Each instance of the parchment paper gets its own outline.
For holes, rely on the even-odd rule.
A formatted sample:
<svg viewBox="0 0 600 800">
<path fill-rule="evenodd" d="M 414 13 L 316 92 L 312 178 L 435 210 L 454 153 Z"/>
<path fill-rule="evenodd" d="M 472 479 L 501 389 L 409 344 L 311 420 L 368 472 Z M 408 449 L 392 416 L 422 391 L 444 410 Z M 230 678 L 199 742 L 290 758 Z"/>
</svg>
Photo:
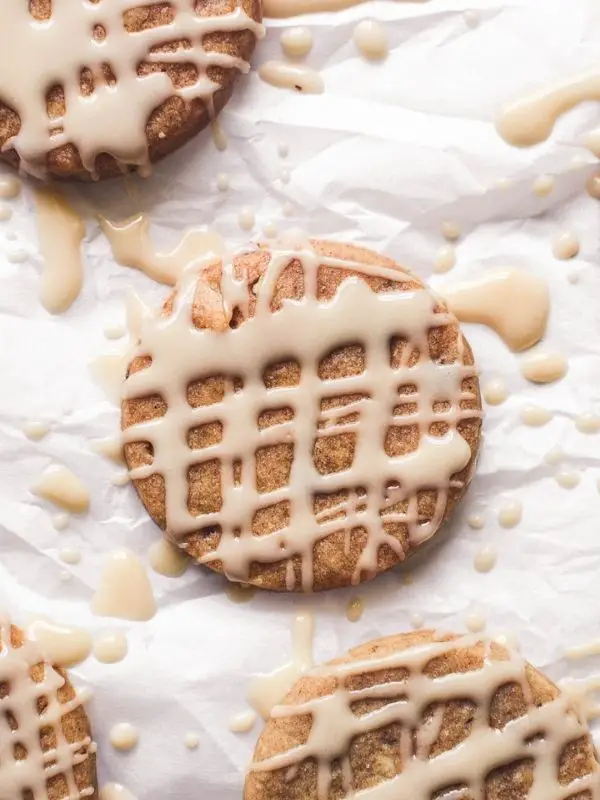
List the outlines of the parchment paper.
<svg viewBox="0 0 600 800">
<path fill-rule="evenodd" d="M 439 288 L 498 266 L 519 266 L 547 279 L 553 297 L 547 344 L 569 355 L 570 371 L 562 383 L 536 388 L 519 377 L 518 360 L 490 330 L 466 326 L 483 377 L 505 377 L 512 393 L 504 404 L 487 410 L 481 460 L 470 493 L 436 545 L 416 561 L 358 589 L 302 598 L 259 595 L 248 605 L 234 605 L 225 597 L 223 580 L 199 568 L 174 581 L 151 574 L 160 610 L 150 623 L 116 623 L 127 630 L 131 651 L 123 663 L 107 667 L 91 659 L 73 671 L 75 682 L 94 690 L 89 709 L 99 747 L 101 783 L 119 780 L 143 800 L 201 798 L 241 800 L 243 774 L 260 727 L 243 736 L 228 731 L 230 716 L 245 709 L 245 690 L 250 676 L 288 661 L 290 621 L 297 606 L 317 612 L 316 659 L 324 660 L 370 638 L 407 629 L 415 612 L 428 624 L 461 631 L 471 610 L 485 614 L 490 634 L 516 634 L 525 655 L 554 678 L 587 676 L 600 667 L 593 659 L 575 664 L 563 660 L 564 649 L 600 636 L 600 492 L 599 436 L 579 434 L 571 416 L 600 409 L 600 207 L 583 190 L 595 160 L 581 145 L 581 136 L 600 122 L 598 104 L 581 107 L 559 123 L 550 142 L 527 151 L 513 150 L 497 137 L 492 120 L 502 102 L 599 63 L 600 7 L 595 0 L 471 0 L 438 0 L 416 4 L 375 0 L 343 12 L 268 23 L 268 36 L 257 49 L 255 64 L 279 55 L 279 31 L 285 24 L 309 24 L 316 42 L 307 62 L 321 71 L 327 88 L 322 96 L 301 96 L 267 86 L 253 73 L 241 82 L 221 121 L 230 147 L 218 153 L 208 132 L 160 165 L 150 179 L 67 189 L 73 201 L 118 219 L 141 210 L 150 212 L 155 240 L 167 250 L 189 225 L 210 224 L 235 246 L 248 238 L 236 223 L 241 206 L 250 206 L 257 215 L 257 230 L 271 219 L 281 228 L 299 224 L 313 235 L 357 242 L 388 253 Z M 85 288 L 69 313 L 52 319 L 36 300 L 41 264 L 36 241 L 31 192 L 27 187 L 0 232 L 0 590 L 18 622 L 37 612 L 96 631 L 115 623 L 91 616 L 89 602 L 108 551 L 126 545 L 146 560 L 147 548 L 159 535 L 131 488 L 110 485 L 116 467 L 89 450 L 88 440 L 117 432 L 118 413 L 89 378 L 88 359 L 109 348 L 102 332 L 105 323 L 124 320 L 124 294 L 132 287 L 150 304 L 158 304 L 168 291 L 135 272 L 114 265 L 106 240 L 92 221 L 85 244 Z M 52 508 L 29 493 L 31 485 L 50 462 L 66 463 L 92 490 L 91 512 L 58 534 L 51 525 Z M 350 38 L 356 21 L 369 16 L 385 21 L 393 51 L 383 65 L 368 64 L 357 54 Z M 462 227 L 456 266 L 448 275 L 431 277 L 443 219 Z M 556 445 L 567 451 L 566 464 L 583 472 L 580 486 L 571 491 L 560 488 L 543 456 Z M 118 721 L 130 721 L 142 731 L 137 750 L 117 754 L 108 743 L 108 730 Z M 569 264 L 552 259 L 551 236 L 568 228 L 581 238 L 581 254 Z M 495 517 L 500 503 L 510 495 L 524 503 L 523 523 L 511 530 L 500 529 Z M 525 428 L 519 414 L 527 402 L 553 409 L 556 417 L 542 429 Z M 53 432 L 39 443 L 27 441 L 20 428 L 31 417 L 51 420 Z M 487 543 L 498 550 L 497 568 L 484 576 L 473 569 L 474 555 Z M 556 176 L 556 190 L 544 200 L 532 194 L 533 179 L 543 172 Z M 345 605 L 354 593 L 365 599 L 365 616 L 355 625 L 345 620 Z M 63 545 L 81 549 L 81 564 L 65 568 L 56 555 Z M 486 527 L 477 532 L 466 525 L 467 514 L 482 508 Z M 25 264 L 8 263 L 5 254 L 22 247 L 31 255 Z M 188 752 L 183 738 L 190 729 L 200 735 L 200 748 Z M 463 17 L 465 9 L 480 11 L 481 25 L 471 29 Z M 231 190 L 217 192 L 216 175 L 229 174 Z M 286 161 L 278 157 L 278 142 L 290 144 Z M 281 206 L 291 200 L 295 216 L 285 217 Z M 291 168 L 291 183 L 280 182 L 282 168 Z M 59 580 L 64 568 L 74 573 L 70 583 Z"/>
</svg>

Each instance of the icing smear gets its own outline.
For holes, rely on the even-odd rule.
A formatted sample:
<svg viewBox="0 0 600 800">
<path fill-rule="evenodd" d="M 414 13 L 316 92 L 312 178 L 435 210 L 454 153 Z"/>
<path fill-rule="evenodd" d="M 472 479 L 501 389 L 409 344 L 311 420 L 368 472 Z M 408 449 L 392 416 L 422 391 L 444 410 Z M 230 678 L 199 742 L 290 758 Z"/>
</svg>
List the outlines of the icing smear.
<svg viewBox="0 0 600 800">
<path fill-rule="evenodd" d="M 352 579 L 358 583 L 362 574 L 376 571 L 380 547 L 388 545 L 400 561 L 407 555 L 397 527 L 407 530 L 411 546 L 417 546 L 434 535 L 444 517 L 451 487 L 464 486 L 455 476 L 469 464 L 473 453 L 457 427 L 464 420 L 481 416 L 474 393 L 465 389 L 462 382 L 476 375 L 474 367 L 466 364 L 460 333 L 451 364 L 433 361 L 429 352 L 429 331 L 457 324 L 426 288 L 374 293 L 366 279 L 413 280 L 396 268 L 376 266 L 323 256 L 303 242 L 295 249 L 274 250 L 259 282 L 251 288 L 255 301 L 254 316 L 248 316 L 250 291 L 238 261 L 224 265 L 221 279 L 222 307 L 209 310 L 222 324 L 221 331 L 196 328 L 191 308 L 200 291 L 213 291 L 192 271 L 187 273 L 175 300 L 172 315 L 144 318 L 136 356 L 152 356 L 149 367 L 130 374 L 124 385 L 124 400 L 161 394 L 168 409 L 163 416 L 124 428 L 124 443 L 149 442 L 153 449 L 153 462 L 130 469 L 133 481 L 161 474 L 166 488 L 166 534 L 183 548 L 189 535 L 218 525 L 222 534 L 214 550 L 199 557 L 200 563 L 220 562 L 229 579 L 249 583 L 252 563 L 271 564 L 288 560 L 287 588 L 309 591 L 313 588 L 313 549 L 318 542 L 334 532 L 362 527 L 368 534 Z M 188 509 L 189 471 L 194 464 L 219 459 L 222 503 L 219 511 L 195 514 Z M 261 494 L 256 487 L 255 460 L 258 449 L 294 441 L 294 457 L 287 485 Z M 340 472 L 321 474 L 314 463 L 315 442 L 342 432 L 355 435 L 352 465 Z M 359 340 L 364 348 L 364 369 L 360 374 L 324 380 L 319 377 L 319 363 L 330 353 Z M 198 363 L 204 376 L 225 376 L 226 389 L 220 402 L 194 408 L 187 402 L 187 386 L 198 378 Z M 279 311 L 270 311 L 278 279 L 292 260 L 302 265 L 305 289 L 301 300 L 284 300 Z M 289 519 L 277 530 L 258 536 L 251 532 L 256 511 L 283 503 L 289 508 Z M 295 360 L 301 367 L 297 385 L 268 388 L 263 375 L 269 365 Z M 385 441 L 392 426 L 411 425 L 418 431 L 418 445 L 407 453 L 389 455 Z M 317 299 L 318 274 L 321 269 L 355 270 L 361 274 L 344 278 L 332 299 Z M 223 426 L 219 441 L 198 451 L 187 446 L 188 430 L 216 420 Z M 258 421 L 263 411 L 291 408 L 291 420 L 261 428 Z M 417 494 L 424 489 L 436 492 L 432 516 L 423 519 Z M 315 507 L 315 497 L 344 492 L 343 499 L 319 512 Z M 396 337 L 408 342 L 397 364 L 390 354 L 390 344 Z M 228 324 L 236 307 L 244 313 L 244 323 L 232 328 Z M 244 389 L 235 392 L 232 379 L 241 377 Z M 302 561 L 299 576 L 292 560 L 295 555 Z M 236 464 L 241 466 L 242 482 L 235 480 Z M 330 407 L 332 398 L 342 399 L 341 407 Z"/>
<path fill-rule="evenodd" d="M 65 702 L 60 702 L 58 692 L 65 686 L 65 680 L 50 664 L 46 663 L 36 643 L 27 639 L 22 646 L 15 646 L 11 641 L 11 627 L 8 619 L 0 614 L 0 686 L 8 686 L 8 692 L 0 695 L 0 800 L 12 800 L 27 796 L 35 800 L 48 800 L 48 782 L 61 776 L 68 790 L 68 800 L 77 800 L 94 795 L 94 787 L 81 787 L 74 774 L 74 768 L 88 759 L 96 749 L 89 737 L 73 742 L 67 741 L 61 720 L 81 705 L 81 698 L 77 696 Z M 42 745 L 42 731 L 52 730 L 53 745 Z M 33 677 L 32 668 L 38 668 L 42 673 Z M 27 756 L 16 756 L 17 752 L 24 748 Z M 43 699 L 45 708 L 42 712 L 38 710 Z"/>
<path fill-rule="evenodd" d="M 326 665 L 309 673 L 323 685 L 333 680 L 333 692 L 304 702 L 281 705 L 272 710 L 271 718 L 277 720 L 310 716 L 312 720 L 310 731 L 304 743 L 252 764 L 249 772 L 295 770 L 309 758 L 317 764 L 317 795 L 320 800 L 329 798 L 334 761 L 340 763 L 345 797 L 360 800 L 428 800 L 432 797 L 487 796 L 485 781 L 493 770 L 524 760 L 533 760 L 533 783 L 527 794 L 527 800 L 564 799 L 585 791 L 590 800 L 600 798 L 599 766 L 595 761 L 593 772 L 568 783 L 559 774 L 559 764 L 565 747 L 583 737 L 589 737 L 589 732 L 571 699 L 563 694 L 540 705 L 534 705 L 525 662 L 518 654 L 506 651 L 499 655 L 489 642 L 480 642 L 476 636 L 414 645 L 407 649 L 354 661 Z M 375 786 L 354 791 L 350 747 L 355 738 L 392 725 L 400 725 L 402 729 L 400 744 L 403 771 Z M 439 705 L 426 723 L 426 712 L 435 704 L 446 704 L 456 700 L 468 701 L 476 705 L 466 738 L 452 749 L 436 748 L 445 717 L 444 705 Z M 508 684 L 521 688 L 527 712 L 501 727 L 493 727 L 490 719 L 493 701 L 499 688 Z M 479 665 L 474 664 L 466 671 L 437 676 L 425 670 L 430 663 L 450 653 L 475 647 L 483 653 Z M 390 683 L 377 682 L 376 675 L 381 670 L 398 670 L 407 675 Z M 350 688 L 350 679 L 363 675 L 375 676 L 361 689 Z M 355 704 L 365 701 L 378 704 L 371 711 L 358 715 Z"/>
</svg>

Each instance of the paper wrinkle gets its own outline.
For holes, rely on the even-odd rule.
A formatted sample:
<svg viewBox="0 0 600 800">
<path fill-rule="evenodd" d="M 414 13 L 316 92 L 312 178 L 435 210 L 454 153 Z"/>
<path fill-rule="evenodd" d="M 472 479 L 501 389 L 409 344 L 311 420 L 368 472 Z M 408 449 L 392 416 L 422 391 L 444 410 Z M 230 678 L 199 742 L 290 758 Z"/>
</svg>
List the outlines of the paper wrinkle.
<svg viewBox="0 0 600 800">
<path fill-rule="evenodd" d="M 250 603 L 235 605 L 226 598 L 224 579 L 198 567 L 175 580 L 149 573 L 160 610 L 148 624 L 94 618 L 88 606 L 109 551 L 129 547 L 147 564 L 147 550 L 159 534 L 130 486 L 110 485 L 116 466 L 90 449 L 89 440 L 114 435 L 120 416 L 89 378 L 88 359 L 121 346 L 102 335 L 106 322 L 124 322 L 126 293 L 133 288 L 150 307 L 160 304 L 169 290 L 115 264 L 93 217 L 98 211 L 118 221 L 143 210 L 150 214 L 153 239 L 163 251 L 175 245 L 188 226 L 213 225 L 232 247 L 248 240 L 236 221 L 244 205 L 256 214 L 255 236 L 269 220 L 281 230 L 300 225 L 313 235 L 367 245 L 394 257 L 439 289 L 499 267 L 520 267 L 548 280 L 552 306 L 545 346 L 569 355 L 570 370 L 564 381 L 539 388 L 521 377 L 518 360 L 491 330 L 465 325 L 483 378 L 503 377 L 511 392 L 505 404 L 487 408 L 481 456 L 471 491 L 435 543 L 402 567 L 359 587 L 301 599 L 317 616 L 316 661 L 331 658 L 364 640 L 410 628 L 411 615 L 420 614 L 426 624 L 461 631 L 474 608 L 485 616 L 488 634 L 515 633 L 525 656 L 555 678 L 584 678 L 600 670 L 600 658 L 567 663 L 564 650 L 598 638 L 600 474 L 599 435 L 578 433 L 571 417 L 600 410 L 599 207 L 583 188 L 596 163 L 580 140 L 600 122 L 597 103 L 583 106 L 559 122 L 550 141 L 530 150 L 511 149 L 496 135 L 492 118 L 502 103 L 598 62 L 600 11 L 595 0 L 582 0 L 566 9 L 563 0 L 439 1 L 412 4 L 376 0 L 342 12 L 268 22 L 268 37 L 257 50 L 254 66 L 280 56 L 279 32 L 286 25 L 309 25 L 316 43 L 306 63 L 321 70 L 326 93 L 303 97 L 262 84 L 254 72 L 241 80 L 221 120 L 230 147 L 217 153 L 208 131 L 159 165 L 151 179 L 130 178 L 87 187 L 60 185 L 74 204 L 88 211 L 84 289 L 68 313 L 52 319 L 37 301 L 41 267 L 34 227 L 32 187 L 10 202 L 14 218 L 0 224 L 0 360 L 0 602 L 8 600 L 18 622 L 41 611 L 57 621 L 98 630 L 115 627 L 126 631 L 130 650 L 124 662 L 105 666 L 91 658 L 73 671 L 75 683 L 92 687 L 89 709 L 98 743 L 101 783 L 119 782 L 145 800 L 204 796 L 220 800 L 241 800 L 244 770 L 261 727 L 242 735 L 229 731 L 230 718 L 244 709 L 249 676 L 281 666 L 290 657 L 290 627 L 297 599 L 258 593 Z M 91 490 L 91 511 L 58 533 L 50 521 L 56 510 L 31 494 L 29 489 L 51 462 L 67 465 Z M 365 63 L 350 40 L 356 21 L 372 17 L 385 21 L 392 51 L 384 64 Z M 444 242 L 440 226 L 445 219 L 460 225 L 456 267 L 442 276 L 431 276 L 435 253 Z M 566 451 L 564 466 L 582 471 L 581 485 L 570 491 L 559 487 L 544 457 L 555 446 Z M 116 756 L 108 743 L 108 731 L 118 721 L 129 721 L 142 731 L 137 749 Z M 552 236 L 566 229 L 578 233 L 581 254 L 569 263 L 554 260 L 551 251 Z M 496 513 L 507 494 L 523 504 L 523 521 L 511 531 L 499 527 Z M 527 403 L 551 409 L 555 417 L 542 428 L 527 428 L 519 419 Z M 497 567 L 483 576 L 473 569 L 473 557 L 486 545 L 498 550 Z M 29 419 L 50 421 L 53 430 L 39 442 L 28 441 L 20 428 Z M 543 172 L 555 177 L 556 189 L 544 199 L 533 194 L 533 180 Z M 356 624 L 346 621 L 346 604 L 356 594 L 364 600 L 364 614 Z M 57 558 L 62 546 L 81 550 L 81 564 L 68 567 Z M 5 255 L 23 247 L 32 256 L 26 264 L 8 263 Z M 481 10 L 480 26 L 470 29 L 462 16 L 466 9 Z M 486 518 L 483 530 L 472 530 L 465 520 L 475 510 Z M 183 741 L 188 730 L 199 734 L 199 749 L 190 752 Z M 217 191 L 219 173 L 229 176 L 229 191 Z M 278 157 L 279 142 L 289 143 L 289 157 Z M 291 200 L 295 214 L 286 217 L 281 207 Z M 290 183 L 280 181 L 283 168 L 291 171 Z M 566 280 L 573 270 L 580 278 L 576 285 Z"/>
</svg>

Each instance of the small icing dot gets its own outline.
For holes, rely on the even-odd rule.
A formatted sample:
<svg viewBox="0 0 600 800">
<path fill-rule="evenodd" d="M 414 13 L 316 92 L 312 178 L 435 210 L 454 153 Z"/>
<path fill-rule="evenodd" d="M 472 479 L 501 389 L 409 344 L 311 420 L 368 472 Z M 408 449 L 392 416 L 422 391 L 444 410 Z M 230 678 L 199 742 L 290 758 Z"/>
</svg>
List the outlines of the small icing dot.
<svg viewBox="0 0 600 800">
<path fill-rule="evenodd" d="M 571 171 L 578 171 L 582 169 L 587 166 L 588 162 L 583 156 L 579 155 L 573 156 L 568 165 L 568 169 Z"/>
<path fill-rule="evenodd" d="M 389 50 L 389 44 L 386 28 L 378 22 L 374 20 L 367 19 L 358 23 L 354 29 L 353 38 L 355 45 L 363 57 L 369 60 L 382 60 L 387 57 Z"/>
<path fill-rule="evenodd" d="M 126 329 L 124 325 L 120 323 L 108 323 L 104 328 L 104 335 L 106 339 L 113 340 L 117 340 L 123 338 L 127 333 Z"/>
<path fill-rule="evenodd" d="M 65 530 L 68 526 L 70 519 L 69 515 L 65 513 L 61 513 L 53 516 L 52 521 L 53 526 L 57 531 L 61 531 Z"/>
<path fill-rule="evenodd" d="M 579 432 L 587 434 L 594 434 L 600 432 L 600 416 L 598 416 L 589 412 L 585 412 L 575 419 L 575 427 Z"/>
<path fill-rule="evenodd" d="M 132 749 L 138 744 L 139 738 L 139 734 L 136 728 L 129 723 L 118 723 L 110 731 L 109 736 L 109 740 L 111 744 L 115 749 L 123 751 L 128 751 Z"/>
<path fill-rule="evenodd" d="M 239 733 L 244 733 L 249 731 L 255 724 L 257 716 L 255 712 L 251 710 L 243 712 L 235 716 L 231 719 L 229 727 L 232 732 Z"/>
<path fill-rule="evenodd" d="M 411 616 L 410 623 L 413 629 L 418 629 L 424 626 L 424 619 L 419 613 L 415 613 Z"/>
<path fill-rule="evenodd" d="M 456 253 L 455 248 L 451 245 L 446 245 L 439 248 L 434 259 L 433 269 L 436 274 L 445 273 L 454 267 L 456 260 Z"/>
<path fill-rule="evenodd" d="M 73 548 L 64 548 L 60 550 L 59 555 L 60 560 L 67 564 L 71 565 L 75 565 L 81 562 L 81 553 Z"/>
<path fill-rule="evenodd" d="M 4 176 L 0 178 L 0 198 L 5 199 L 15 199 L 20 193 L 22 185 L 18 179 L 12 176 Z"/>
<path fill-rule="evenodd" d="M 480 513 L 474 513 L 469 515 L 467 519 L 467 523 L 472 529 L 479 530 L 483 528 L 485 524 L 485 519 Z"/>
<path fill-rule="evenodd" d="M 557 447 L 550 450 L 546 455 L 544 460 L 548 465 L 555 466 L 559 464 L 565 457 L 564 451 L 560 448 Z"/>
<path fill-rule="evenodd" d="M 198 749 L 197 748 L 199 745 L 199 737 L 196 733 L 192 732 L 188 732 L 185 737 L 184 742 L 186 747 L 190 750 Z"/>
<path fill-rule="evenodd" d="M 474 564 L 475 568 L 478 572 L 485 573 L 490 572 L 495 566 L 497 559 L 497 554 L 494 548 L 486 546 L 475 555 Z"/>
<path fill-rule="evenodd" d="M 571 232 L 567 231 L 560 234 L 553 239 L 552 248 L 553 255 L 560 260 L 568 260 L 577 256 L 580 249 L 580 245 L 576 236 Z"/>
<path fill-rule="evenodd" d="M 128 650 L 128 644 L 127 639 L 124 633 L 118 630 L 108 630 L 99 634 L 94 641 L 93 652 L 96 659 L 101 663 L 108 664 L 112 664 L 120 662 L 126 657 Z"/>
<path fill-rule="evenodd" d="M 274 222 L 268 221 L 265 225 L 263 230 L 264 234 L 267 238 L 275 238 L 277 235 L 277 228 Z"/>
<path fill-rule="evenodd" d="M 459 239 L 461 235 L 461 230 L 459 226 L 455 223 L 451 221 L 443 221 L 441 225 L 441 230 L 443 237 L 449 241 L 455 241 Z"/>
<path fill-rule="evenodd" d="M 254 214 L 250 208 L 244 206 L 241 210 L 238 216 L 238 226 L 244 230 L 251 230 L 254 226 L 255 222 L 255 218 Z"/>
<path fill-rule="evenodd" d="M 127 485 L 130 481 L 129 474 L 127 470 L 123 470 L 112 475 L 110 481 L 112 485 L 121 487 Z"/>
<path fill-rule="evenodd" d="M 479 613 L 473 612 L 467 616 L 466 621 L 466 626 L 469 631 L 473 633 L 477 633 L 481 632 L 485 629 L 486 625 L 486 620 L 484 616 Z"/>
<path fill-rule="evenodd" d="M 50 432 L 50 425 L 46 422 L 38 420 L 32 420 L 25 423 L 23 427 L 23 432 L 27 438 L 33 441 L 38 441 L 45 437 Z"/>
<path fill-rule="evenodd" d="M 500 405 L 508 398 L 508 388 L 504 380 L 500 378 L 490 380 L 484 384 L 482 391 L 485 401 L 490 405 Z"/>
<path fill-rule="evenodd" d="M 515 650 L 521 649 L 515 634 L 510 632 L 506 632 L 496 635 L 493 641 L 502 646 Z"/>
<path fill-rule="evenodd" d="M 591 175 L 586 184 L 586 189 L 590 197 L 597 200 L 600 200 L 600 171 L 599 171 Z"/>
<path fill-rule="evenodd" d="M 9 252 L 6 257 L 9 262 L 16 264 L 20 263 L 24 263 L 28 260 L 29 256 L 26 250 L 20 248 Z"/>
<path fill-rule="evenodd" d="M 501 526 L 505 528 L 512 528 L 516 526 L 521 522 L 523 509 L 522 505 L 519 501 L 511 500 L 505 503 L 500 509 L 498 513 L 498 521 Z"/>
<path fill-rule="evenodd" d="M 555 181 L 553 177 L 549 175 L 541 175 L 534 181 L 533 188 L 533 193 L 540 197 L 545 197 L 552 193 L 555 187 Z"/>
<path fill-rule="evenodd" d="M 307 55 L 311 51 L 313 44 L 313 39 L 312 34 L 309 28 L 300 26 L 294 26 L 283 31 L 280 37 L 280 42 L 283 52 L 290 58 L 301 58 Z"/>
<path fill-rule="evenodd" d="M 580 473 L 574 470 L 562 469 L 556 473 L 555 478 L 556 482 L 563 488 L 568 489 L 572 489 L 578 486 L 581 480 L 581 476 Z"/>
<path fill-rule="evenodd" d="M 543 408 L 533 405 L 526 405 L 521 412 L 521 421 L 525 424 L 532 427 L 540 427 L 548 423 L 553 417 L 553 412 L 548 409 Z"/>
</svg>

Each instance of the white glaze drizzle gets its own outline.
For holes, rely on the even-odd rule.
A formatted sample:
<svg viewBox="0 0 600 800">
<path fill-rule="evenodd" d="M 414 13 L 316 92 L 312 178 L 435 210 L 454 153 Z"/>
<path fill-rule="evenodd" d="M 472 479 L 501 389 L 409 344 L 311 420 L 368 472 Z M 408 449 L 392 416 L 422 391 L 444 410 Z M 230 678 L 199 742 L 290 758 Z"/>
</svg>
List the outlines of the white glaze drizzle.
<svg viewBox="0 0 600 800">
<path fill-rule="evenodd" d="M 4 146 L 15 149 L 21 160 L 21 167 L 34 175 L 44 175 L 47 156 L 51 150 L 68 143 L 76 145 L 85 169 L 93 175 L 98 153 L 108 153 L 124 164 L 144 166 L 149 162 L 146 125 L 152 111 L 175 94 L 187 101 L 201 99 L 212 114 L 213 96 L 220 85 L 207 77 L 210 66 L 248 72 L 249 64 L 241 58 L 222 52 L 206 50 L 202 43 L 206 34 L 249 30 L 259 39 L 264 33 L 263 27 L 248 16 L 241 6 L 224 15 L 202 15 L 194 13 L 190 0 L 169 0 L 174 15 L 168 24 L 131 33 L 125 27 L 124 14 L 134 7 L 145 8 L 138 0 L 113 0 L 99 4 L 80 0 L 53 0 L 51 20 L 42 24 L 31 15 L 27 3 L 10 0 L 0 3 L 0 29 L 11 32 L 0 51 L 0 97 L 17 112 L 21 120 L 20 132 Z M 150 64 L 192 64 L 197 70 L 197 81 L 191 86 L 176 88 L 166 72 L 157 71 L 145 76 L 138 75 L 138 67 L 142 62 Z M 46 93 L 52 85 L 64 87 L 67 112 L 59 118 L 49 119 L 46 107 Z M 93 95 L 85 97 L 80 90 L 80 73 L 86 67 L 96 77 Z M 160 45 L 188 40 L 190 47 L 169 52 L 152 52 Z M 103 65 L 109 65 L 118 82 L 110 87 L 104 79 Z M 99 25 L 107 34 L 100 40 L 93 36 Z"/>
<path fill-rule="evenodd" d="M 474 635 L 458 639 L 414 645 L 407 649 L 321 667 L 310 673 L 317 679 L 336 681 L 332 693 L 300 703 L 277 706 L 271 713 L 273 720 L 311 715 L 312 724 L 305 743 L 252 764 L 249 771 L 260 772 L 296 768 L 307 759 L 315 759 L 317 766 L 317 798 L 325 800 L 329 797 L 334 761 L 338 761 L 342 769 L 345 797 L 357 800 L 426 800 L 441 793 L 446 800 L 449 792 L 458 786 L 482 799 L 485 793 L 485 779 L 494 769 L 525 759 L 534 759 L 534 779 L 526 800 L 561 800 L 587 790 L 591 800 L 600 798 L 597 763 L 594 771 L 567 784 L 559 782 L 559 762 L 565 746 L 590 733 L 570 697 L 563 694 L 538 706 L 534 705 L 523 658 L 507 650 L 501 659 L 493 655 L 490 642 L 481 642 L 482 663 L 464 672 L 455 672 L 438 677 L 424 672 L 429 663 L 454 651 L 473 647 L 481 641 Z M 357 737 L 393 724 L 400 725 L 407 734 L 400 773 L 374 786 L 355 791 L 352 786 L 350 744 Z M 468 700 L 476 705 L 466 738 L 453 748 L 432 756 L 430 746 L 437 740 L 443 721 L 444 704 L 427 726 L 424 722 L 425 712 L 435 703 L 445 704 L 454 700 Z M 497 690 L 508 684 L 519 686 L 528 708 L 525 714 L 509 721 L 501 728 L 492 727 L 490 719 L 491 705 Z M 376 675 L 379 670 L 407 670 L 406 678 L 390 683 L 368 682 L 367 689 L 348 688 L 346 679 L 365 674 Z M 359 701 L 384 699 L 389 701 L 360 716 L 352 706 Z M 415 741 L 410 733 L 418 731 Z"/>
<path fill-rule="evenodd" d="M 68 741 L 63 730 L 62 719 L 81 705 L 81 697 L 77 695 L 64 703 L 59 700 L 58 693 L 65 684 L 65 680 L 50 664 L 45 662 L 37 644 L 27 639 L 20 648 L 11 644 L 11 627 L 8 619 L 0 614 L 0 684 L 10 687 L 7 695 L 0 698 L 0 800 L 13 800 L 29 791 L 32 800 L 48 800 L 48 781 L 57 776 L 63 776 L 69 794 L 65 800 L 79 800 L 94 794 L 94 787 L 78 787 L 73 767 L 86 761 L 96 748 L 89 737 L 72 743 Z M 45 750 L 42 744 L 43 729 L 52 731 L 55 744 Z M 43 675 L 39 682 L 33 680 L 31 670 L 37 665 L 42 665 Z M 18 742 L 27 752 L 26 758 L 16 759 L 14 747 Z M 43 712 L 38 712 L 38 700 L 46 698 L 46 706 Z M 13 727 L 8 720 L 13 719 Z"/>
<path fill-rule="evenodd" d="M 375 571 L 380 546 L 388 544 L 402 561 L 405 555 L 401 542 L 385 530 L 387 522 L 405 524 L 414 547 L 433 536 L 443 519 L 453 476 L 469 464 L 472 450 L 456 428 L 461 419 L 481 417 L 481 411 L 461 408 L 462 401 L 476 399 L 462 387 L 465 379 L 475 375 L 475 368 L 464 365 L 460 333 L 454 363 L 439 364 L 430 360 L 428 334 L 432 328 L 456 324 L 455 319 L 436 305 L 436 298 L 426 289 L 377 294 L 358 275 L 344 280 L 331 301 L 319 301 L 315 295 L 320 267 L 354 269 L 361 273 L 399 281 L 408 279 L 400 270 L 319 256 L 306 242 L 301 250 L 273 250 L 265 273 L 255 288 L 256 312 L 236 329 L 227 326 L 235 307 L 247 310 L 248 292 L 245 280 L 234 275 L 235 267 L 228 263 L 222 272 L 220 304 L 223 326 L 219 331 L 196 328 L 192 321 L 192 301 L 202 286 L 193 270 L 175 298 L 173 314 L 143 318 L 137 356 L 151 355 L 152 365 L 127 377 L 124 388 L 125 400 L 161 393 L 168 409 L 164 416 L 125 428 L 124 443 L 149 441 L 154 454 L 152 463 L 131 469 L 132 481 L 162 474 L 166 488 L 166 533 L 182 546 L 190 533 L 218 524 L 222 532 L 217 548 L 198 559 L 202 564 L 219 560 L 229 579 L 248 583 L 252 562 L 273 563 L 301 556 L 301 588 L 310 592 L 313 584 L 313 548 L 317 542 L 343 527 L 363 526 L 370 534 L 356 566 L 354 581 L 359 582 L 362 571 Z M 253 476 L 257 448 L 289 441 L 295 435 L 294 459 L 287 486 L 260 495 L 251 480 L 234 485 L 234 462 L 241 461 L 242 475 Z M 217 458 L 221 463 L 222 505 L 218 512 L 193 515 L 188 508 L 188 469 L 194 464 Z M 339 473 L 319 474 L 312 459 L 313 440 L 343 431 L 357 432 L 352 467 Z M 320 358 L 358 338 L 364 345 L 365 367 L 363 374 L 323 382 L 316 372 Z M 185 397 L 189 383 L 198 378 L 198 363 L 205 375 L 243 376 L 244 389 L 240 392 L 227 391 L 221 403 L 192 408 Z M 404 401 L 418 408 L 402 417 L 420 430 L 418 449 L 401 456 L 390 457 L 382 446 L 397 403 Z M 305 289 L 301 301 L 284 301 L 281 311 L 272 313 L 269 306 L 279 275 L 295 259 L 303 266 Z M 291 503 L 288 527 L 259 537 L 250 533 L 254 511 L 284 501 Z M 267 389 L 262 378 L 265 367 L 296 356 L 302 368 L 299 386 Z M 223 426 L 221 441 L 198 452 L 187 446 L 187 432 L 193 427 L 219 418 Z M 343 405 L 343 413 L 359 412 L 359 423 L 344 423 L 339 409 L 321 410 L 319 399 L 362 394 L 363 398 Z M 292 408 L 294 420 L 259 430 L 257 423 L 260 412 L 284 406 Z M 425 522 L 418 517 L 417 494 L 424 488 L 437 490 L 434 516 Z M 348 499 L 316 515 L 313 496 L 348 489 Z M 396 335 L 408 341 L 399 367 L 390 365 L 389 342 Z M 433 422 L 444 422 L 448 429 L 442 437 L 429 434 Z M 352 499 L 360 487 L 367 492 L 363 504 Z M 408 500 L 407 512 L 394 511 L 393 505 Z M 288 575 L 288 590 L 295 588 L 294 571 Z M 420 353 L 418 363 L 408 366 L 413 351 Z M 376 326 L 356 325 L 360 320 L 377 320 Z M 414 394 L 401 393 L 409 384 L 417 388 Z M 433 410 L 440 400 L 446 410 Z M 345 512 L 343 526 L 337 514 Z"/>
</svg>

